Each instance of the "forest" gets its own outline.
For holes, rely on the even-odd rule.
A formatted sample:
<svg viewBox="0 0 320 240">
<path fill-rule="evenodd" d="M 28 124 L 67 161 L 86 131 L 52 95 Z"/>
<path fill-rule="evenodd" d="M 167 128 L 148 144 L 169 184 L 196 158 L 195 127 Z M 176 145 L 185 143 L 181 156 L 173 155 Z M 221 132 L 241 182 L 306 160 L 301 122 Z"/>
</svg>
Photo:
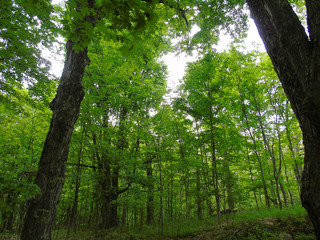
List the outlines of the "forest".
<svg viewBox="0 0 320 240">
<path fill-rule="evenodd" d="M 75 0 L 59 1 L 39 0 L 2 0 L 0 7 L 0 239 L 42 240 L 63 239 L 320 239 L 320 97 L 320 2 L 316 0 L 179 0 Z M 178 54 L 196 54 L 195 61 L 187 64 L 184 75 L 174 93 L 167 87 L 168 71 L 162 57 L 171 52 Z M 247 34 L 249 17 L 254 20 L 267 52 L 247 50 L 243 40 Z M 61 77 L 57 78 L 50 72 L 53 67 L 50 58 L 60 54 L 65 58 Z M 227 50 L 220 51 L 216 48 L 222 33 L 233 39 Z"/>
</svg>

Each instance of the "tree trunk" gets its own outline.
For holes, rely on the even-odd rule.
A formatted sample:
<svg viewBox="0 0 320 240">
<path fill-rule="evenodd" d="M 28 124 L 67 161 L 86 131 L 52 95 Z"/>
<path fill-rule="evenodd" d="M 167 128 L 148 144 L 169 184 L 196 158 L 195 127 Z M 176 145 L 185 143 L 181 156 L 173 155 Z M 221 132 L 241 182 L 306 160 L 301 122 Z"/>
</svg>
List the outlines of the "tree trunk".
<svg viewBox="0 0 320 240">
<path fill-rule="evenodd" d="M 152 161 L 152 159 L 150 159 L 148 163 L 147 170 L 148 188 L 147 207 L 147 222 L 146 222 L 148 226 L 152 224 L 154 221 L 154 185 Z"/>
<path fill-rule="evenodd" d="M 164 221 L 163 216 L 163 186 L 162 169 L 162 158 L 160 150 L 159 141 L 159 139 L 158 138 L 157 145 L 159 156 L 159 187 L 160 193 L 159 214 L 159 233 L 162 234 L 163 234 Z"/>
<path fill-rule="evenodd" d="M 287 125 L 289 121 L 288 111 L 287 107 L 288 109 L 290 107 L 287 100 L 286 102 L 286 106 L 285 123 L 286 134 L 289 145 L 288 146 L 291 152 L 293 160 L 294 160 L 294 167 L 296 179 L 299 186 L 301 187 L 301 175 L 300 170 L 301 166 L 302 165 L 298 164 L 297 159 L 294 148 L 292 143 L 292 139 L 291 134 L 289 130 Z"/>
<path fill-rule="evenodd" d="M 205 186 L 206 194 L 206 200 L 208 212 L 207 217 L 211 217 L 215 214 L 213 214 L 213 209 L 211 201 L 211 190 L 209 182 L 210 182 L 209 178 L 209 171 L 208 156 L 207 158 L 206 153 L 204 153 L 205 155 L 205 162 L 203 161 L 204 162 L 206 171 L 204 175 Z M 203 152 L 201 147 L 200 149 L 200 153 L 202 158 L 203 158 Z"/>
<path fill-rule="evenodd" d="M 228 152 L 225 152 L 224 155 L 223 163 L 224 178 L 224 182 L 226 189 L 227 193 L 227 197 L 228 209 L 232 210 L 234 209 L 234 205 L 233 186 L 233 178 L 232 173 L 230 169 L 229 162 L 230 158 L 229 160 Z"/>
<path fill-rule="evenodd" d="M 265 146 L 265 150 L 269 153 L 271 161 L 272 161 L 273 169 L 273 175 L 275 182 L 276 192 L 279 205 L 280 209 L 282 209 L 282 204 L 279 191 L 279 177 L 281 173 L 281 157 L 279 161 L 280 161 L 279 171 L 277 170 L 276 161 L 275 157 L 274 152 L 271 148 L 269 139 L 267 138 L 266 133 L 263 122 L 262 117 L 261 111 L 255 94 L 253 92 L 253 95 L 255 103 L 255 108 L 258 114 L 257 113 L 257 117 L 261 132 L 263 141 Z M 277 113 L 276 116 L 276 128 L 278 129 L 277 117 Z M 272 144 L 272 148 L 273 150 L 273 145 Z"/>
<path fill-rule="evenodd" d="M 86 67 L 89 62 L 87 54 L 89 42 L 80 50 L 76 51 L 73 48 L 76 43 L 69 40 L 66 44 L 66 57 L 63 71 L 55 98 L 50 104 L 53 113 L 49 130 L 44 145 L 40 159 L 39 166 L 36 178 L 34 182 L 40 188 L 41 192 L 35 196 L 35 198 L 29 200 L 27 204 L 27 211 L 21 235 L 21 239 L 26 240 L 35 240 L 39 239 L 44 240 L 51 239 L 51 234 L 55 219 L 58 204 L 65 178 L 65 166 L 68 156 L 70 143 L 74 125 L 78 118 L 81 102 L 84 97 L 84 92 L 82 86 L 82 80 Z M 83 24 L 90 25 L 94 28 L 98 17 L 96 11 L 89 11 L 90 13 L 81 19 L 76 20 L 75 25 Z M 83 7 L 87 8 L 90 10 L 95 10 L 95 0 L 87 0 L 80 3 L 76 1 L 76 11 L 80 12 Z M 83 25 L 73 30 L 78 36 L 78 44 L 84 39 L 88 39 L 87 33 L 83 33 Z"/>
<path fill-rule="evenodd" d="M 122 210 L 122 214 L 121 227 L 126 227 L 128 222 L 128 203 L 127 200 L 124 204 L 123 202 Z M 125 197 L 128 197 L 128 195 L 127 193 Z"/>
<path fill-rule="evenodd" d="M 114 201 L 118 199 L 117 198 L 116 194 L 110 193 L 106 193 L 102 200 L 101 213 L 101 219 L 100 226 L 98 226 L 102 229 L 108 229 L 113 227 L 117 227 L 118 225 L 117 205 Z"/>
<path fill-rule="evenodd" d="M 263 186 L 265 198 L 265 202 L 267 207 L 269 208 L 270 207 L 270 203 L 268 194 L 268 190 L 265 179 L 264 174 L 262 163 L 258 150 L 257 144 L 254 136 L 249 125 L 249 124 L 246 107 L 245 106 L 243 97 L 242 92 L 240 88 L 240 81 L 238 85 L 238 90 L 240 95 L 242 112 L 243 116 L 245 120 L 245 124 L 246 128 L 249 133 L 249 134 L 254 146 L 254 152 L 257 158 L 259 164 L 262 182 L 263 182 Z M 240 78 L 239 81 L 241 80 Z"/>
<path fill-rule="evenodd" d="M 306 33 L 304 28 L 287 0 L 247 0 L 252 15 L 260 34 L 287 96 L 296 115 L 302 129 L 305 148 L 304 170 L 302 176 L 301 200 L 303 205 L 306 209 L 314 226 L 317 239 L 320 239 L 320 166 L 320 97 L 320 41 L 320 1 L 316 0 L 306 0 L 307 20 L 309 36 Z"/>
<path fill-rule="evenodd" d="M 214 187 L 214 193 L 216 201 L 216 208 L 218 219 L 220 216 L 220 196 L 219 189 L 218 172 L 217 168 L 215 143 L 214 134 L 214 124 L 212 106 L 210 105 L 209 113 L 210 127 L 210 144 L 211 150 L 212 170 L 212 179 Z M 209 99 L 210 101 L 211 99 L 211 93 L 209 89 L 207 95 Z"/>
<path fill-rule="evenodd" d="M 2 212 L 0 220 L 1 225 L 0 226 L 0 232 L 4 232 L 3 233 L 7 232 L 11 233 L 13 228 L 14 212 L 14 211 L 16 204 L 16 194 L 9 192 L 6 198 L 6 204 L 8 207 Z"/>
<path fill-rule="evenodd" d="M 53 114 L 49 131 L 47 136 L 39 163 L 39 167 L 35 182 L 39 187 L 41 191 L 36 197 L 28 201 L 27 205 L 28 207 L 21 236 L 22 240 L 50 239 L 53 225 L 55 220 L 56 212 L 59 199 L 64 182 L 65 176 L 65 163 L 68 157 L 69 147 L 74 125 L 78 117 L 81 102 L 84 96 L 84 92 L 82 88 L 82 79 L 86 66 L 88 63 L 87 48 L 81 51 L 77 51 L 73 50 L 73 43 L 69 40 L 66 45 L 67 51 L 65 64 L 55 99 L 50 104 Z"/>
<path fill-rule="evenodd" d="M 251 182 L 253 187 L 253 191 L 256 204 L 257 210 L 259 210 L 258 200 L 257 199 L 256 188 L 254 183 L 254 179 L 252 171 L 251 163 L 249 162 L 251 162 L 249 153 L 249 149 L 247 147 L 247 157 L 249 169 L 249 171 Z"/>
<path fill-rule="evenodd" d="M 199 220 L 203 219 L 202 209 L 202 205 L 201 188 L 201 184 L 200 173 L 200 169 L 199 166 L 196 170 L 196 195 L 197 211 L 197 215 Z"/>
</svg>

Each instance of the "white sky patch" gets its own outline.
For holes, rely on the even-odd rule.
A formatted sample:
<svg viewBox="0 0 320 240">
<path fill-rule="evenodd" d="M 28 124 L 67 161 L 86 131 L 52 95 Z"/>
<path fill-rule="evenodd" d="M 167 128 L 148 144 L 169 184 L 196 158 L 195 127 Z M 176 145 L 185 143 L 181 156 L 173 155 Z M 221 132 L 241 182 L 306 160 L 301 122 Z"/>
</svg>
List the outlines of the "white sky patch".
<svg viewBox="0 0 320 240">
<path fill-rule="evenodd" d="M 49 72 L 51 74 L 55 76 L 55 78 L 60 78 L 61 74 L 62 74 L 65 57 L 64 52 L 65 44 L 54 43 L 52 47 L 52 49 L 43 48 L 42 51 L 42 55 L 51 62 L 51 68 Z M 59 37 L 59 41 L 60 43 L 64 41 L 61 36 L 61 40 Z"/>
<path fill-rule="evenodd" d="M 170 102 L 170 98 L 173 98 L 177 96 L 177 93 L 174 92 L 178 90 L 179 82 L 183 77 L 185 73 L 185 69 L 188 62 L 192 62 L 197 59 L 197 55 L 194 51 L 193 56 L 190 56 L 184 53 L 177 56 L 176 53 L 170 53 L 163 57 L 162 59 L 168 67 L 167 88 L 172 91 L 164 97 L 165 99 Z M 264 52 L 266 51 L 263 43 L 260 37 L 257 29 L 252 19 L 249 19 L 249 28 L 247 37 L 244 41 L 244 45 L 247 51 L 260 50 L 258 51 Z M 228 50 L 232 41 L 231 37 L 228 35 L 221 35 L 220 38 L 217 49 L 219 52 L 223 52 L 224 50 Z M 195 34 L 197 30 L 195 28 L 191 35 Z"/>
<path fill-rule="evenodd" d="M 249 29 L 247 33 L 247 37 L 244 40 L 244 45 L 247 51 L 260 50 L 258 51 L 264 52 L 266 51 L 257 29 L 253 20 L 250 18 L 248 21 Z M 230 48 L 230 43 L 231 45 L 232 40 L 229 35 L 221 35 L 217 50 L 221 52 Z"/>
<path fill-rule="evenodd" d="M 61 0 L 51 0 L 51 4 L 65 4 L 65 1 Z"/>
</svg>

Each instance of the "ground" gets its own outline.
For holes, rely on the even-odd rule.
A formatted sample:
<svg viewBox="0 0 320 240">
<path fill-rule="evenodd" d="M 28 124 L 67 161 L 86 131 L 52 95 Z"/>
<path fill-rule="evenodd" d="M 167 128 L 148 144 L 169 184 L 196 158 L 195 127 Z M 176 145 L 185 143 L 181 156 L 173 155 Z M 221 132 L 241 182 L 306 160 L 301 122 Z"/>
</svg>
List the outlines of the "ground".
<svg viewBox="0 0 320 240">
<path fill-rule="evenodd" d="M 235 214 L 225 215 L 218 219 L 217 217 L 201 220 L 192 219 L 173 222 L 168 222 L 162 229 L 156 224 L 150 227 L 146 226 L 139 226 L 134 229 L 121 227 L 107 230 L 87 229 L 82 229 L 78 228 L 76 232 L 72 231 L 67 237 L 67 230 L 62 228 L 53 232 L 52 239 L 55 240 L 167 240 L 259 240 L 310 240 L 315 239 L 313 232 L 313 227 L 309 219 L 305 210 L 300 206 L 296 207 L 289 207 L 281 210 L 277 208 L 272 209 L 256 210 L 249 211 L 247 210 L 239 211 Z M 14 234 L 0 234 L 0 239 L 6 240 L 20 239 Z"/>
<path fill-rule="evenodd" d="M 235 239 L 240 240 L 254 240 L 258 239 L 283 240 L 296 240 L 301 239 L 307 240 L 315 239 L 313 233 L 313 229 L 312 225 L 310 221 L 307 217 L 298 217 L 294 218 L 290 217 L 285 219 L 277 218 L 269 218 L 261 219 L 257 221 L 252 221 L 237 223 L 223 223 L 219 225 L 216 229 L 212 229 L 204 232 L 194 234 L 194 235 L 177 238 L 178 239 L 183 239 L 206 240 L 212 239 L 219 240 Z"/>
</svg>

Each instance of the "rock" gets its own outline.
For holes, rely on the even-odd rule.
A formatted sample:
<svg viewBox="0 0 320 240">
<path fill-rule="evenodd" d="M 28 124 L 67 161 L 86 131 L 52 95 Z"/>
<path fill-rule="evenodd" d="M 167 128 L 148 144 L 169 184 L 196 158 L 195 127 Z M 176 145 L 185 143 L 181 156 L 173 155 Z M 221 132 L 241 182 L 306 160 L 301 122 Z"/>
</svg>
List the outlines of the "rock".
<svg viewBox="0 0 320 240">
<path fill-rule="evenodd" d="M 292 240 L 293 239 L 291 234 L 289 234 L 285 232 L 281 232 L 279 235 L 279 239 L 282 240 Z"/>
</svg>

